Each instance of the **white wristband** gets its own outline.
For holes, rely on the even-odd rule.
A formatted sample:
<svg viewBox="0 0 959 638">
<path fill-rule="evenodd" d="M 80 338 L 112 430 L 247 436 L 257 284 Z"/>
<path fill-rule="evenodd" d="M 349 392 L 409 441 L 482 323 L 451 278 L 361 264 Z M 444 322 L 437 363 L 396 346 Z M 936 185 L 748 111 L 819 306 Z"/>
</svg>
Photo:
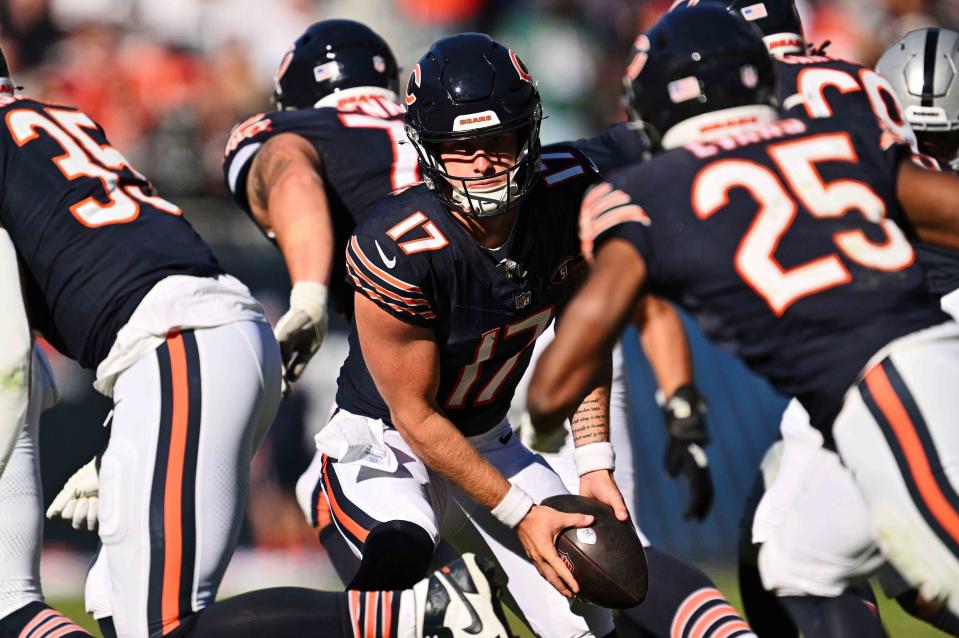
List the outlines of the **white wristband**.
<svg viewBox="0 0 959 638">
<path fill-rule="evenodd" d="M 579 476 L 598 470 L 606 470 L 613 471 L 615 468 L 615 454 L 612 446 L 610 442 L 596 442 L 575 448 L 573 454 L 574 462 Z"/>
<path fill-rule="evenodd" d="M 326 317 L 326 308 L 328 292 L 327 286 L 321 283 L 312 281 L 300 281 L 295 283 L 291 291 L 290 300 L 290 307 L 301 310 L 313 321 L 317 322 Z"/>
<path fill-rule="evenodd" d="M 509 528 L 515 528 L 523 519 L 532 507 L 534 503 L 533 499 L 525 492 L 515 485 L 511 485 L 510 489 L 497 506 L 491 510 L 492 515 Z"/>
</svg>

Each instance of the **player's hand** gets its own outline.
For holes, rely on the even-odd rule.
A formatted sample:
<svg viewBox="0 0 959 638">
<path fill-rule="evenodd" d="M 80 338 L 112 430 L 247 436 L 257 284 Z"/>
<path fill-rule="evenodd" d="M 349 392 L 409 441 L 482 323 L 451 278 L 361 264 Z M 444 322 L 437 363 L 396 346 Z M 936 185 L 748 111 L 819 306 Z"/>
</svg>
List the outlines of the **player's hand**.
<svg viewBox="0 0 959 638">
<path fill-rule="evenodd" d="M 524 412 L 521 418 L 520 427 L 520 438 L 525 446 L 537 452 L 550 453 L 558 453 L 563 447 L 568 437 L 569 433 L 566 427 L 561 427 L 557 428 L 551 432 L 542 432 L 536 429 L 531 422 L 529 412 Z"/>
<path fill-rule="evenodd" d="M 630 517 L 622 495 L 610 471 L 606 470 L 598 470 L 584 474 L 580 477 L 579 490 L 581 496 L 592 498 L 612 508 L 618 520 L 625 521 Z"/>
<path fill-rule="evenodd" d="M 578 593 L 579 587 L 570 570 L 559 556 L 556 547 L 556 539 L 563 530 L 572 527 L 587 527 L 592 524 L 594 519 L 591 515 L 563 513 L 549 507 L 534 505 L 517 527 L 517 533 L 528 555 L 541 575 L 562 594 L 568 598 Z"/>
<path fill-rule="evenodd" d="M 292 290 L 290 300 L 290 308 L 278 321 L 274 330 L 280 348 L 284 372 L 285 390 L 300 377 L 307 364 L 323 342 L 327 332 L 327 287 L 319 282 L 301 281 L 295 284 Z"/>
<path fill-rule="evenodd" d="M 88 531 L 95 531 L 98 525 L 98 500 L 99 480 L 94 458 L 74 473 L 67 481 L 46 512 L 46 518 L 52 519 L 58 516 L 65 520 L 70 521 L 74 529 L 80 529 L 85 526 Z"/>
<path fill-rule="evenodd" d="M 683 515 L 685 519 L 703 520 L 710 510 L 714 495 L 714 489 L 706 453 L 704 447 L 710 440 L 705 424 L 706 402 L 693 384 L 687 384 L 678 388 L 663 406 L 669 437 L 665 461 L 665 467 L 668 474 L 675 479 L 681 472 L 687 479 L 689 494 Z"/>
</svg>

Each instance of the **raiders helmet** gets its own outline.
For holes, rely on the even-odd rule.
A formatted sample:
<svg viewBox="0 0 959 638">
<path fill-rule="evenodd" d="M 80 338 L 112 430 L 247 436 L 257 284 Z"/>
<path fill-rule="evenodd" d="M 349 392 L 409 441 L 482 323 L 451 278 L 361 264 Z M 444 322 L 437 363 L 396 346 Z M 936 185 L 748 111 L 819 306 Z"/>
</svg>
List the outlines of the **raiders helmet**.
<svg viewBox="0 0 959 638">
<path fill-rule="evenodd" d="M 959 33 L 945 28 L 925 28 L 912 31 L 890 46 L 877 62 L 876 71 L 890 82 L 903 109 L 905 117 L 915 131 L 921 151 L 935 158 L 943 167 L 948 166 L 955 172 L 959 167 L 959 67 Z"/>
</svg>

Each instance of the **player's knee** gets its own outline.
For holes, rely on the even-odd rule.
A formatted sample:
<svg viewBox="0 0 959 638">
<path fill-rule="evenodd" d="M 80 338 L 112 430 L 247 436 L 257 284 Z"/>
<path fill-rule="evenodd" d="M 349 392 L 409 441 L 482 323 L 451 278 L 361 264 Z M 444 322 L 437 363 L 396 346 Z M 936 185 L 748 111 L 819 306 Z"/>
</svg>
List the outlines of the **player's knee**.
<svg viewBox="0 0 959 638">
<path fill-rule="evenodd" d="M 843 593 L 850 584 L 872 573 L 882 565 L 883 559 L 874 541 L 867 517 L 844 516 L 841 521 L 816 521 L 813 527 L 786 525 L 780 527 L 763 543 L 758 555 L 758 565 L 764 587 L 780 595 L 836 597 Z"/>
<path fill-rule="evenodd" d="M 387 590 L 408 589 L 427 575 L 435 547 L 434 541 L 428 532 L 419 525 L 407 521 L 395 520 L 376 525 L 370 532 L 364 544 L 363 555 L 359 569 L 349 585 L 349 589 L 368 590 Z"/>
</svg>

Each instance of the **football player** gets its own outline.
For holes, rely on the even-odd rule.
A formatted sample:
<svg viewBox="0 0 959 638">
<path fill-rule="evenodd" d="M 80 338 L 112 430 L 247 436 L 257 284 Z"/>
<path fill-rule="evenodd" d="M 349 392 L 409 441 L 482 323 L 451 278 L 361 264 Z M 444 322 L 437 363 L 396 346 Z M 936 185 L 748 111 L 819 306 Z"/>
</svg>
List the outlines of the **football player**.
<svg viewBox="0 0 959 638">
<path fill-rule="evenodd" d="M 823 437 L 809 425 L 809 416 L 798 401 L 793 400 L 784 414 L 781 425 L 782 440 L 776 442 L 764 456 L 743 520 L 739 570 L 740 586 L 747 615 L 759 635 L 799 635 L 775 597 L 769 596 L 764 586 L 795 592 L 809 590 L 812 594 L 837 599 L 832 609 L 859 608 L 854 601 L 861 598 L 870 610 L 876 610 L 875 598 L 866 582 L 844 591 L 832 579 L 836 564 L 847 564 L 849 547 L 835 541 L 849 538 L 848 531 L 864 521 L 861 508 L 855 506 L 859 499 L 856 487 L 847 475 L 832 477 L 832 502 L 838 503 L 846 493 L 850 506 L 835 509 L 848 515 L 850 520 L 818 510 L 796 513 L 795 500 L 811 472 L 823 472 L 812 460 L 821 455 L 830 456 L 834 453 L 823 450 Z M 823 47 L 815 48 L 806 43 L 794 0 L 770 0 L 760 3 L 737 0 L 725 1 L 728 9 L 757 27 L 777 65 L 779 106 L 785 115 L 807 118 L 837 117 L 871 121 L 878 118 L 889 131 L 905 140 L 915 149 L 916 137 L 901 105 L 897 104 L 893 84 L 871 69 L 855 63 L 828 57 Z M 933 292 L 943 295 L 950 279 L 957 279 L 957 261 L 950 250 L 917 242 L 916 253 L 926 272 Z M 816 527 L 794 536 L 803 548 L 781 547 L 774 543 L 764 552 L 762 579 L 757 558 L 758 549 L 789 512 L 804 525 Z M 915 610 L 916 594 L 887 568 L 880 579 L 887 594 L 897 598 L 907 609 Z M 945 609 L 935 615 L 934 624 L 948 626 L 951 621 Z M 804 576 L 802 583 L 795 581 L 800 571 L 817 573 L 816 579 Z M 873 545 L 864 544 L 867 555 L 857 558 L 866 562 Z M 690 5 L 683 0 L 674 4 L 674 11 Z M 871 619 L 873 627 L 879 626 L 877 617 Z M 917 161 L 929 161 L 917 155 Z"/>
<path fill-rule="evenodd" d="M 957 562 L 950 530 L 952 485 L 946 480 L 927 483 L 927 475 L 896 463 L 907 443 L 910 460 L 948 471 L 957 444 L 943 399 L 950 379 L 959 374 L 956 329 L 929 293 L 906 236 L 893 221 L 908 212 L 911 226 L 921 239 L 955 247 L 959 234 L 947 212 L 958 195 L 955 178 L 923 170 L 902 159 L 910 154 L 873 120 L 776 120 L 773 67 L 756 32 L 718 6 L 704 3 L 666 15 L 643 42 L 632 102 L 662 151 L 650 163 L 630 170 L 590 192 L 583 206 L 584 251 L 596 250 L 596 268 L 535 374 L 530 393 L 531 413 L 550 417 L 580 396 L 592 366 L 590 354 L 607 348 L 645 285 L 690 306 L 711 338 L 729 346 L 781 390 L 800 398 L 816 426 L 835 446 L 864 498 L 858 511 L 877 526 L 883 553 L 927 597 L 954 605 Z M 806 635 L 837 635 L 826 598 L 786 596 L 781 598 Z M 846 572 L 830 574 L 841 592 L 864 571 L 881 563 L 875 541 L 845 537 L 848 550 L 865 559 L 844 565 Z M 818 503 L 829 514 L 829 486 L 817 481 L 802 486 L 800 499 Z M 945 500 L 931 503 L 914 490 L 917 479 Z M 668 174 L 677 189 L 652 190 Z M 865 624 L 845 635 L 876 635 Z M 795 527 L 785 524 L 772 533 L 788 535 Z M 930 364 L 943 376 L 926 379 Z M 602 290 L 602 317 L 595 304 Z"/>
<path fill-rule="evenodd" d="M 283 355 L 286 383 L 294 383 L 322 341 L 326 331 L 328 290 L 332 309 L 350 318 L 354 295 L 345 280 L 345 245 L 355 226 L 381 197 L 419 181 L 416 153 L 407 140 L 403 127 L 404 108 L 398 95 L 397 63 L 387 42 L 363 24 L 348 20 L 326 20 L 311 25 L 293 44 L 281 62 L 274 83 L 274 112 L 253 116 L 235 128 L 227 144 L 223 174 L 232 199 L 282 251 L 293 285 L 289 310 L 278 322 L 275 331 Z M 316 529 L 343 583 L 349 582 L 359 564 L 331 524 L 320 484 L 321 456 L 317 453 L 310 467 L 298 481 L 295 495 L 309 523 Z"/>
<path fill-rule="evenodd" d="M 475 547 L 494 555 L 511 578 L 510 592 L 520 612 L 539 636 L 605 636 L 613 629 L 609 611 L 578 603 L 572 611 L 568 599 L 578 586 L 552 544 L 561 528 L 588 526 L 591 518 L 534 505 L 549 495 L 567 492 L 558 476 L 515 437 L 505 416 L 515 387 L 529 360 L 534 340 L 544 332 L 571 293 L 578 271 L 575 201 L 598 178 L 588 159 L 570 146 L 539 147 L 540 102 L 531 74 L 513 51 L 481 34 L 465 34 L 438 40 L 412 69 L 405 99 L 407 133 L 417 152 L 424 183 L 386 197 L 358 226 L 345 252 L 348 276 L 355 289 L 355 327 L 350 336 L 350 352 L 339 377 L 335 414 L 315 439 L 323 456 L 323 486 L 337 526 L 363 560 L 350 588 L 375 589 L 405 586 L 424 575 L 441 534 L 461 551 Z M 575 432 L 582 493 L 612 505 L 622 521 L 629 515 L 611 476 L 613 457 L 606 425 L 608 393 L 600 382 L 581 407 L 595 417 Z"/>
<path fill-rule="evenodd" d="M 779 98 L 781 110 L 790 115 L 815 118 L 828 117 L 866 119 L 878 118 L 887 129 L 916 148 L 917 137 L 909 107 L 921 107 L 921 85 L 910 102 L 896 103 L 903 96 L 904 68 L 884 73 L 850 62 L 827 57 L 822 49 L 809 51 L 793 0 L 771 0 L 760 5 L 737 0 L 726 3 L 728 8 L 756 26 L 776 61 L 780 77 Z M 822 449 L 823 439 L 809 424 L 809 417 L 798 401 L 793 401 L 783 416 L 781 431 L 784 439 L 768 451 L 753 493 L 763 493 L 765 477 L 771 485 L 762 498 L 750 497 L 759 508 L 748 507 L 744 532 L 750 533 L 753 545 L 743 542 L 747 558 L 782 523 L 784 512 L 795 511 L 794 502 L 800 486 L 814 470 L 816 456 L 833 454 Z M 818 557 L 804 566 L 818 562 L 819 583 L 805 586 L 818 595 L 837 596 L 837 586 L 829 581 L 832 568 L 827 563 L 845 563 L 849 558 L 833 540 L 846 537 L 839 530 L 855 529 L 855 525 L 836 516 L 824 516 L 819 510 L 793 515 L 807 524 L 821 525 L 802 541 L 806 555 Z M 784 635 L 788 628 L 775 618 L 778 604 L 763 596 L 754 557 L 739 565 L 745 608 L 759 631 L 768 626 L 769 634 Z M 914 247 L 931 289 L 936 295 L 947 295 L 959 280 L 959 264 L 953 251 L 918 241 Z M 919 32 L 909 41 L 914 76 L 922 72 L 918 63 L 924 59 L 933 73 L 938 59 L 940 86 L 933 89 L 940 95 L 946 92 L 949 64 L 946 60 L 952 41 L 944 34 L 941 47 L 937 49 L 939 29 Z M 880 579 L 887 594 L 895 597 L 911 613 L 921 609 L 926 620 L 955 633 L 954 621 L 944 608 L 932 614 L 933 605 L 923 602 L 912 589 L 899 582 L 890 569 L 884 569 Z M 802 592 L 800 584 L 783 575 L 785 571 L 797 571 L 797 566 L 783 555 L 796 553 L 796 549 L 772 544 L 763 554 L 763 577 L 769 587 Z M 840 502 L 842 494 L 847 493 L 850 504 L 859 499 L 856 489 L 848 477 L 838 476 L 833 479 L 832 502 Z M 867 584 L 840 595 L 863 598 L 872 609 L 876 602 Z M 862 511 L 852 504 L 837 511 L 853 514 Z M 905 42 L 900 42 L 889 51 L 905 52 Z M 942 307 L 949 312 L 948 299 L 943 296 Z M 931 148 L 928 143 L 918 149 Z"/>
<path fill-rule="evenodd" d="M 0 444 L 0 546 L 0 635 L 11 636 L 29 635 L 77 638 L 90 634 L 45 604 L 39 574 L 42 534 L 42 496 L 39 475 L 39 414 L 57 401 L 57 389 L 46 359 L 39 347 L 34 345 L 23 302 L 16 251 L 8 233 L 0 227 L 0 301 L 4 309 L 0 316 L 0 331 L 3 341 L 0 351 Z M 0 53 L 0 86 L 9 86 L 8 96 L 13 90 Z"/>
</svg>

